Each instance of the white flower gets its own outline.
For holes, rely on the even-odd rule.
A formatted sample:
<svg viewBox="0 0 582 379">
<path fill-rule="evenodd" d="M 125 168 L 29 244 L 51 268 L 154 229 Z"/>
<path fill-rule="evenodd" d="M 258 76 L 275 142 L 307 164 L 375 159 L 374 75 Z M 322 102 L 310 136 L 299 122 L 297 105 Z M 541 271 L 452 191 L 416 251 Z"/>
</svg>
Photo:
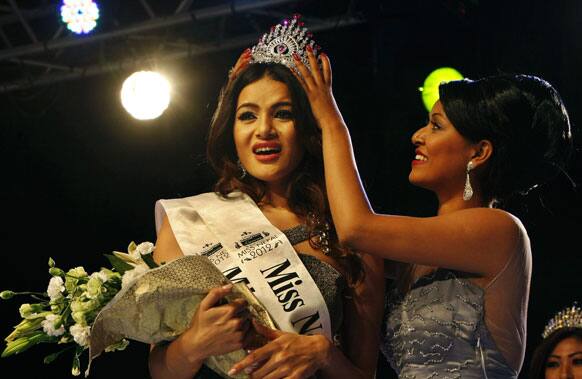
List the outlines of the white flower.
<svg viewBox="0 0 582 379">
<path fill-rule="evenodd" d="M 19 309 L 20 316 L 23 318 L 25 318 L 33 312 L 31 305 L 27 303 L 25 303 L 21 305 Z"/>
<path fill-rule="evenodd" d="M 92 273 L 90 276 L 90 278 L 98 278 L 103 283 L 107 282 L 108 278 L 108 276 L 102 269 L 101 271 Z"/>
<path fill-rule="evenodd" d="M 78 267 L 71 269 L 66 273 L 65 286 L 66 289 L 69 294 L 74 294 L 80 280 L 79 279 L 87 277 L 88 275 L 85 270 L 82 266 L 78 266 Z"/>
<path fill-rule="evenodd" d="M 131 257 L 136 260 L 141 260 L 141 256 L 143 255 L 147 255 L 152 253 L 155 247 L 153 243 L 149 242 L 143 242 L 136 246 L 134 250 L 130 252 Z"/>
<path fill-rule="evenodd" d="M 84 294 L 87 298 L 91 299 L 95 299 L 102 293 L 103 285 L 104 281 L 103 281 L 97 276 L 91 276 L 89 280 L 86 285 L 87 288 Z"/>
<path fill-rule="evenodd" d="M 52 277 L 49 282 L 48 288 L 47 289 L 47 293 L 49 296 L 51 300 L 57 300 L 61 298 L 63 296 L 62 293 L 65 289 L 64 283 L 62 278 L 57 276 L 58 277 Z"/>
<path fill-rule="evenodd" d="M 125 272 L 122 278 L 122 288 L 124 288 L 132 282 L 136 277 L 145 272 L 149 269 L 146 264 L 141 264 L 137 265 L 132 269 Z"/>
<path fill-rule="evenodd" d="M 98 309 L 100 305 L 99 301 L 92 299 L 88 299 L 84 300 L 80 298 L 75 298 L 77 299 L 72 300 L 70 304 L 73 319 L 79 324 L 86 325 L 86 316 Z"/>
<path fill-rule="evenodd" d="M 62 325 L 57 329 L 55 329 L 55 323 L 60 320 L 60 315 L 50 314 L 45 317 L 45 318 L 46 319 L 41 322 L 41 324 L 45 333 L 50 336 L 58 336 L 62 335 L 65 331 L 65 329 L 63 325 Z"/>
<path fill-rule="evenodd" d="M 87 273 L 85 270 L 82 266 L 78 266 L 78 267 L 71 269 L 67 272 L 67 275 L 70 276 L 77 278 L 85 277 L 89 275 Z"/>
<path fill-rule="evenodd" d="M 85 312 L 77 311 L 78 312 L 73 312 L 72 311 L 71 316 L 76 323 L 80 325 L 86 325 L 87 323 L 85 317 Z"/>
<path fill-rule="evenodd" d="M 34 318 L 38 313 L 43 311 L 43 306 L 40 304 L 32 304 L 25 303 L 20 306 L 19 311 L 21 317 L 25 319 L 28 318 Z"/>
<path fill-rule="evenodd" d="M 79 345 L 84 347 L 88 347 L 89 343 L 90 331 L 90 327 L 88 326 L 84 326 L 77 324 L 75 324 L 71 326 L 69 330 L 75 342 Z"/>
</svg>

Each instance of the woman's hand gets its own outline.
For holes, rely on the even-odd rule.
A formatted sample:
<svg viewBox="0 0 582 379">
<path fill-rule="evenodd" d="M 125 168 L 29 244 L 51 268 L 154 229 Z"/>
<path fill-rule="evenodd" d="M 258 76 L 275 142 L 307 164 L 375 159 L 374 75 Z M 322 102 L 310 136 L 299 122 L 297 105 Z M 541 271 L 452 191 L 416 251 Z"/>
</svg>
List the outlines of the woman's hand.
<svg viewBox="0 0 582 379">
<path fill-rule="evenodd" d="M 228 77 L 229 82 L 235 79 L 237 76 L 241 71 L 243 69 L 247 66 L 251 59 L 251 50 L 252 49 L 248 48 L 244 50 L 244 51 L 239 57 L 237 61 L 233 67 L 229 70 Z"/>
<path fill-rule="evenodd" d="M 327 365 L 329 361 L 330 351 L 333 345 L 326 337 L 319 335 L 308 336 L 274 330 L 266 327 L 253 320 L 253 324 L 257 333 L 267 338 L 269 342 L 265 345 L 253 351 L 242 360 L 233 366 L 228 375 L 233 375 L 241 371 L 250 374 L 251 378 L 277 379 L 282 378 L 301 379 L 310 377 L 317 371 Z"/>
<path fill-rule="evenodd" d="M 191 326 L 178 339 L 187 358 L 190 362 L 201 361 L 210 356 L 225 354 L 243 348 L 246 335 L 250 325 L 250 317 L 246 308 L 247 302 L 241 298 L 224 305 L 217 305 L 222 298 L 231 292 L 232 284 L 221 287 L 217 287 L 211 290 L 201 302 L 192 319 Z"/>
<path fill-rule="evenodd" d="M 321 63 L 321 69 L 311 47 L 307 46 L 306 50 L 310 66 L 310 69 L 306 67 L 297 54 L 293 55 L 295 64 L 300 74 L 299 76 L 294 70 L 291 70 L 295 75 L 302 85 L 310 102 L 311 108 L 319 127 L 323 129 L 327 123 L 334 122 L 341 122 L 343 125 L 343 119 L 335 101 L 332 91 L 332 74 L 330 61 L 328 57 L 324 52 L 319 55 Z"/>
</svg>

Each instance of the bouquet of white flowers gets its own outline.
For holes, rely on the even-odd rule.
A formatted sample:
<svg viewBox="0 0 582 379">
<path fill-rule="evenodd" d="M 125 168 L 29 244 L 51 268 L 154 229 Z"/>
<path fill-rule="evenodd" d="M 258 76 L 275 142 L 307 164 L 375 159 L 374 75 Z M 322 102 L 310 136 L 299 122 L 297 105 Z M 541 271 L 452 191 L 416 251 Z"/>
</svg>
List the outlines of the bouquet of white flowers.
<svg viewBox="0 0 582 379">
<path fill-rule="evenodd" d="M 88 376 L 91 361 L 102 353 L 125 349 L 131 340 L 152 344 L 173 340 L 189 327 L 192 317 L 201 301 L 211 288 L 229 283 L 228 279 L 205 256 L 191 255 L 180 258 L 166 264 L 156 265 L 152 256 L 154 245 L 148 241 L 137 245 L 132 242 L 128 248 L 128 253 L 115 252 L 106 255 L 112 267 L 88 274 L 82 266 L 65 271 L 55 266 L 54 260 L 49 258 L 49 272 L 52 276 L 45 293 L 2 291 L 0 295 L 1 299 L 9 299 L 17 295 L 27 295 L 38 301 L 32 304 L 28 303 L 19 306 L 22 320 L 5 340 L 7 345 L 1 357 L 5 357 L 22 352 L 39 343 L 52 343 L 62 345 L 62 349 L 44 358 L 44 362 L 49 363 L 66 351 L 73 351 L 72 375 L 80 375 L 80 357 L 85 351 L 89 351 L 89 364 L 84 376 Z M 231 294 L 224 297 L 228 302 L 241 297 L 245 299 L 252 317 L 265 326 L 277 328 L 266 310 L 243 283 L 235 283 Z M 246 351 L 241 349 L 224 355 L 207 357 L 205 364 L 225 378 L 230 378 L 228 370 L 246 355 Z M 257 346 L 264 343 L 264 337 L 254 333 L 252 339 Z M 233 378 L 247 378 L 246 373 L 236 374 Z"/>
<path fill-rule="evenodd" d="M 108 304 L 121 289 L 131 283 L 138 275 L 158 266 L 151 257 L 155 246 L 149 242 L 144 242 L 138 245 L 133 242 L 128 246 L 128 253 L 115 252 L 106 255 L 113 268 L 102 268 L 98 271 L 90 274 L 81 266 L 65 271 L 55 266 L 55 261 L 50 257 L 48 264 L 51 277 L 46 292 L 15 292 L 7 290 L 0 293 L 0 298 L 6 300 L 18 295 L 28 295 L 37 302 L 22 304 L 19 309 L 22 320 L 5 339 L 7 345 L 1 356 L 5 357 L 22 352 L 39 343 L 55 343 L 62 346 L 60 350 L 45 357 L 44 362 L 49 363 L 66 351 L 73 351 L 72 375 L 80 375 L 80 355 L 89 348 L 91 326 L 96 317 L 104 306 Z M 124 350 L 130 341 L 122 339 L 105 348 L 106 351 Z"/>
</svg>

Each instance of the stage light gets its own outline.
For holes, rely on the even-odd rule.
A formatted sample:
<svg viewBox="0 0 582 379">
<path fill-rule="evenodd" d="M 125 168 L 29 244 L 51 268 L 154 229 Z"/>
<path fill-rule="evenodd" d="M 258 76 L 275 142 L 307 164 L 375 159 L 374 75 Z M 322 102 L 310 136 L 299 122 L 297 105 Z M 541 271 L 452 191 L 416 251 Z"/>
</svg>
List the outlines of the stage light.
<svg viewBox="0 0 582 379">
<path fill-rule="evenodd" d="M 431 72 L 426 78 L 422 87 L 419 88 L 425 108 L 430 111 L 439 97 L 438 87 L 443 82 L 447 82 L 453 80 L 458 80 L 463 79 L 462 74 L 454 68 L 446 67 L 441 67 Z"/>
<path fill-rule="evenodd" d="M 123 83 L 121 91 L 121 102 L 125 109 L 135 118 L 141 120 L 150 120 L 159 117 L 167 108 L 170 102 L 170 83 L 161 74 L 150 71 L 138 71 L 129 76 Z"/>
<path fill-rule="evenodd" d="M 97 4 L 91 0 L 64 0 L 60 9 L 62 21 L 66 23 L 68 29 L 77 34 L 84 34 L 88 33 L 96 27 L 99 16 L 99 10 Z"/>
</svg>

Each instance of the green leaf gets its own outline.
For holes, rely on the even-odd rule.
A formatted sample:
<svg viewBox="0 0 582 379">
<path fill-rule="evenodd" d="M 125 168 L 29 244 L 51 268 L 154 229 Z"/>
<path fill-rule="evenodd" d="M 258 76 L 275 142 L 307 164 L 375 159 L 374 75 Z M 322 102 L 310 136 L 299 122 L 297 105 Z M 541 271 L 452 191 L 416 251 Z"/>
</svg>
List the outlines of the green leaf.
<svg viewBox="0 0 582 379">
<path fill-rule="evenodd" d="M 129 344 L 129 341 L 126 339 L 122 339 L 122 340 L 110 345 L 105 348 L 105 352 L 121 351 L 125 349 Z"/>
<path fill-rule="evenodd" d="M 3 358 L 7 357 L 11 355 L 23 352 L 27 350 L 31 347 L 38 344 L 47 342 L 54 343 L 57 339 L 53 337 L 46 335 L 43 331 L 38 331 L 25 337 L 19 338 L 11 342 L 7 343 L 7 347 L 3 352 L 1 356 Z"/>
<path fill-rule="evenodd" d="M 114 255 L 110 254 L 105 254 L 106 259 L 107 258 L 114 269 L 116 271 L 123 275 L 125 272 L 134 268 L 133 266 L 127 263 Z"/>
<path fill-rule="evenodd" d="M 53 276 L 65 277 L 65 274 L 63 270 L 59 268 L 55 267 L 51 267 L 49 270 L 49 273 Z"/>
<path fill-rule="evenodd" d="M 73 348 L 73 346 L 71 346 L 49 355 L 44 358 L 43 362 L 46 364 L 48 364 L 52 362 L 59 356 L 64 352 L 69 350 Z"/>
<path fill-rule="evenodd" d="M 128 246 L 128 253 L 131 253 L 136 249 L 137 245 L 133 240 Z"/>
<path fill-rule="evenodd" d="M 33 319 L 23 319 L 19 324 L 15 326 L 13 332 L 5 338 L 5 341 L 9 343 L 18 339 L 26 336 L 35 335 L 38 329 L 42 328 L 41 323 L 45 317 L 38 317 Z M 49 312 L 44 312 L 46 316 Z"/>
<path fill-rule="evenodd" d="M 55 266 L 55 262 L 52 257 L 49 257 L 49 259 L 48 264 L 50 268 L 56 267 Z"/>
</svg>

